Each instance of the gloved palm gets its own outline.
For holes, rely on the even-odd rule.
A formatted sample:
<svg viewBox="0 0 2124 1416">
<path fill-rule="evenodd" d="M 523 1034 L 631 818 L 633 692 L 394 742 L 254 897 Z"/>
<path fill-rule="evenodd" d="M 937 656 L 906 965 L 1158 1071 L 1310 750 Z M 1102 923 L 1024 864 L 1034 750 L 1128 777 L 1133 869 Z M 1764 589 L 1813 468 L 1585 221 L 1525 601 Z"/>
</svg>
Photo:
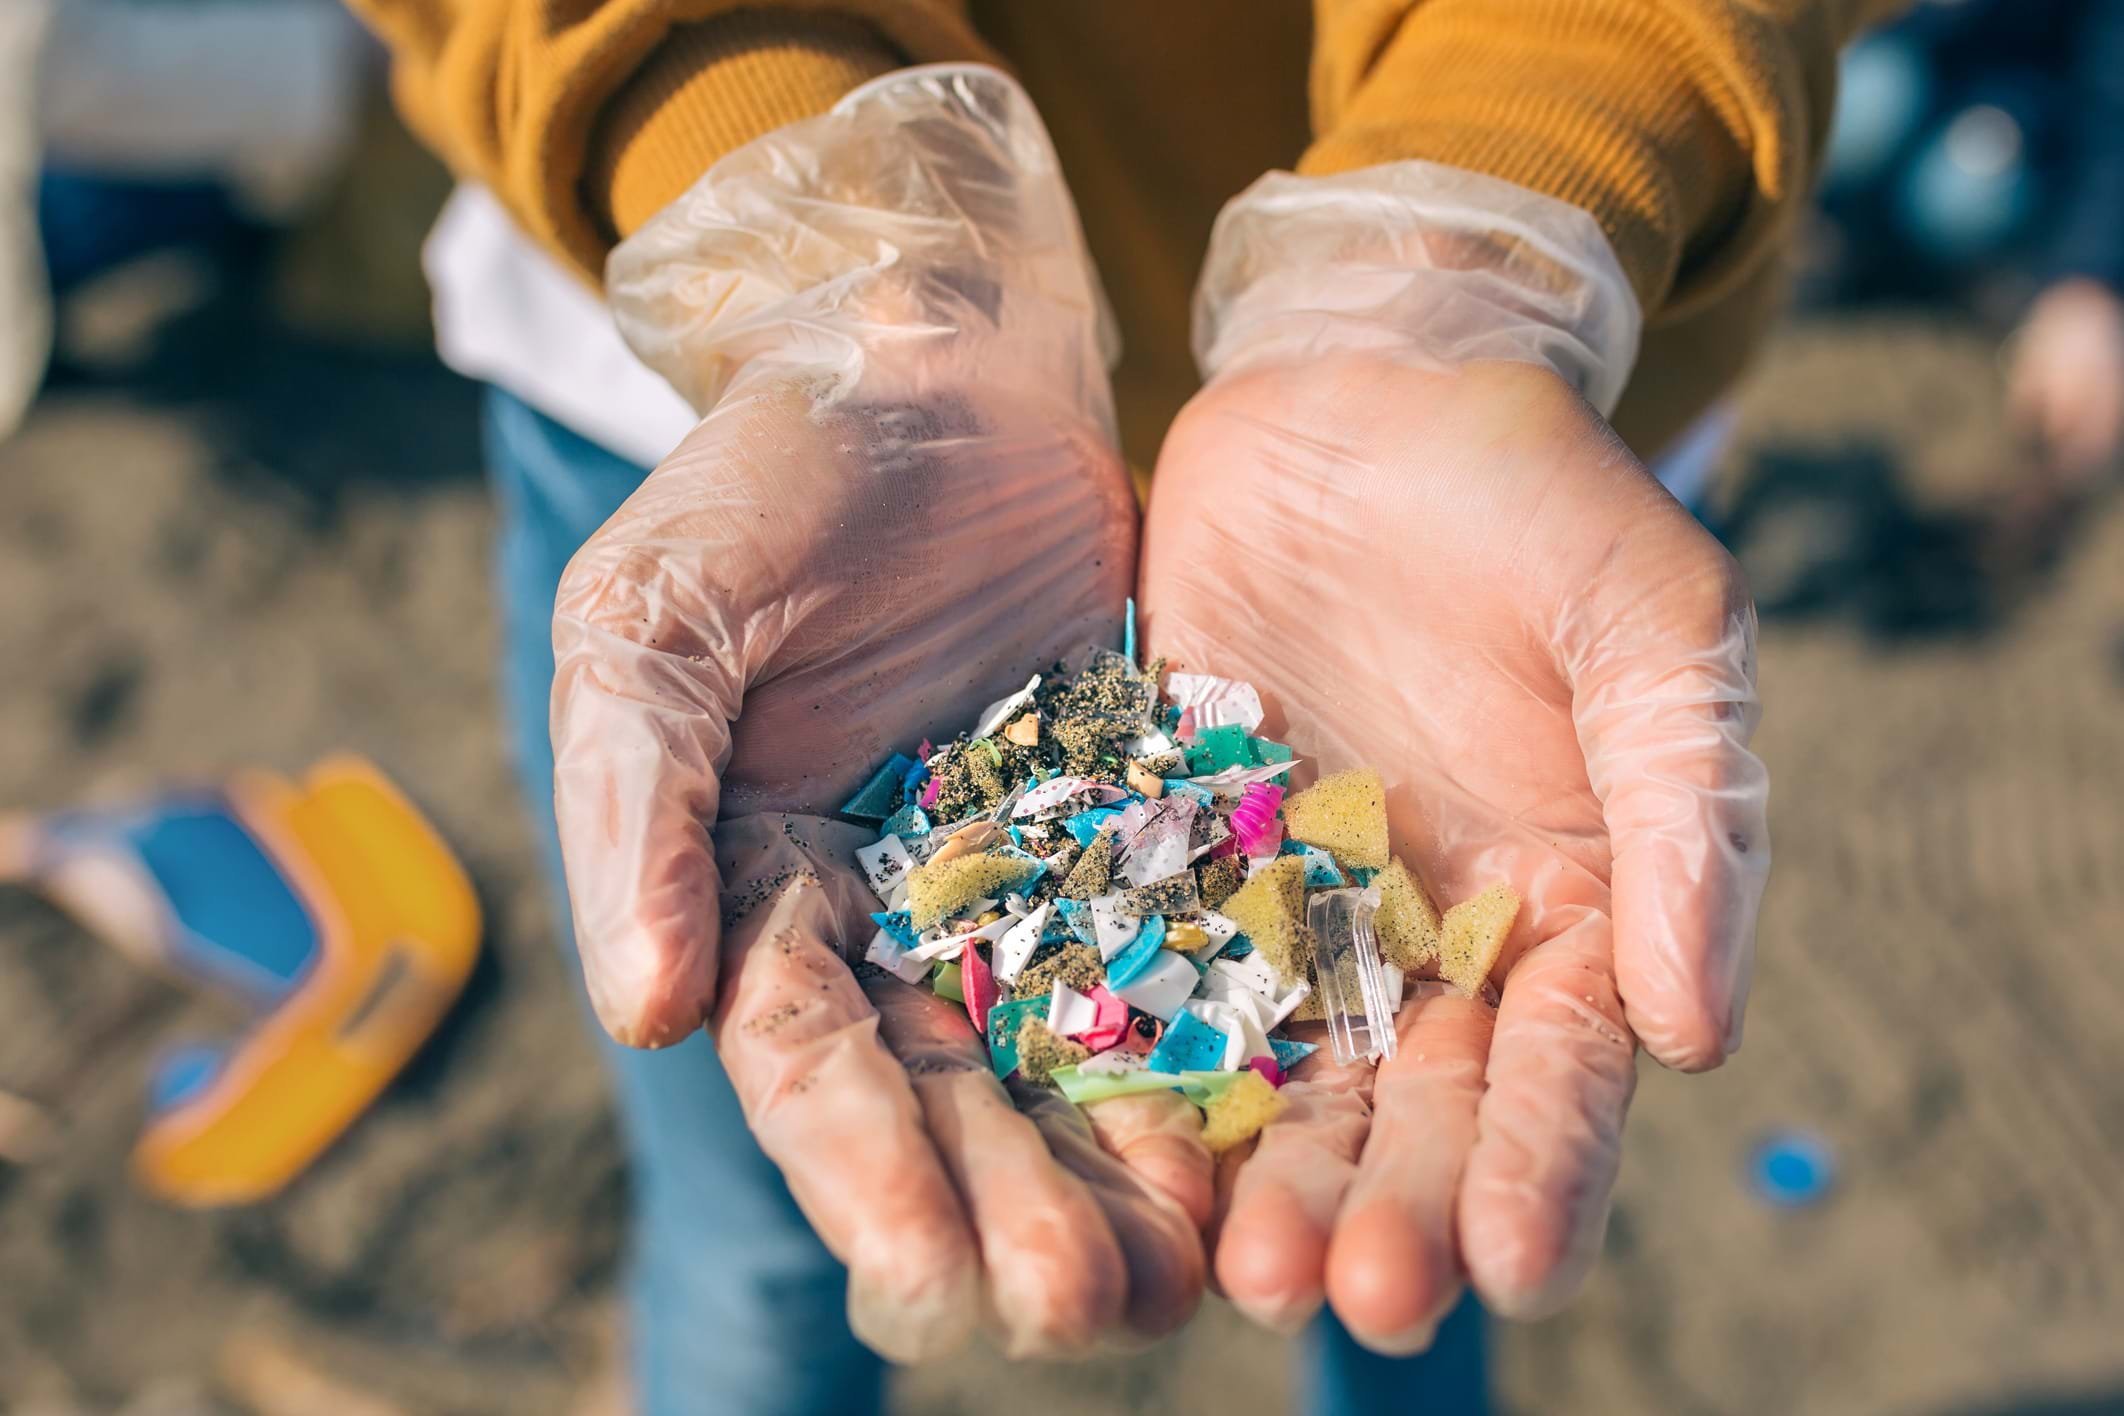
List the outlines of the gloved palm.
<svg viewBox="0 0 2124 1416">
<path fill-rule="evenodd" d="M 1037 665 L 1116 635 L 1136 549 L 1134 501 L 1111 445 L 1095 306 L 1067 200 L 1023 97 L 999 75 L 914 73 L 735 155 L 615 259 L 611 282 L 630 339 L 705 410 L 705 419 L 573 560 L 556 603 L 555 793 L 585 974 L 600 1017 L 621 1041 L 659 1047 L 708 1026 L 759 1140 L 830 1248 L 851 1266 L 851 1319 L 866 1342 L 902 1360 L 949 1349 L 990 1316 L 1013 1351 L 1057 1351 L 1167 1330 L 1191 1312 L 1205 1266 L 1191 1208 L 1206 1210 L 1208 1181 L 1179 1100 L 1101 1111 L 1098 1139 L 1078 1112 L 1045 1096 L 1012 1103 L 961 1007 L 847 961 L 860 955 L 878 904 L 850 866 L 863 834 L 824 820 L 890 752 L 963 724 Z"/>
<path fill-rule="evenodd" d="M 1493 1309 L 1512 1316 L 1550 1311 L 1584 1278 L 1603 1230 L 1638 1040 L 1664 1062 L 1687 1069 L 1714 1066 L 1737 1041 L 1753 916 L 1767 862 L 1761 767 L 1744 747 L 1754 719 L 1752 613 L 1730 561 L 1557 375 L 1533 363 L 1475 362 L 1455 372 L 1345 351 L 1220 376 L 1185 410 L 1161 454 L 1146 530 L 1142 593 L 1150 652 L 1256 684 L 1269 708 L 1268 728 L 1321 770 L 1372 763 L 1385 777 L 1395 848 L 1445 906 L 1502 879 L 1526 901 L 1497 972 L 1502 1006 L 1413 983 L 1399 1021 L 1399 1055 L 1378 1067 L 1335 1068 L 1316 1056 L 1285 1090 L 1292 1104 L 1243 1163 L 1224 1167 L 1214 1267 L 1222 1288 L 1247 1313 L 1281 1327 L 1304 1320 L 1326 1299 L 1362 1341 L 1393 1352 L 1420 1348 L 1469 1277 Z"/>
</svg>

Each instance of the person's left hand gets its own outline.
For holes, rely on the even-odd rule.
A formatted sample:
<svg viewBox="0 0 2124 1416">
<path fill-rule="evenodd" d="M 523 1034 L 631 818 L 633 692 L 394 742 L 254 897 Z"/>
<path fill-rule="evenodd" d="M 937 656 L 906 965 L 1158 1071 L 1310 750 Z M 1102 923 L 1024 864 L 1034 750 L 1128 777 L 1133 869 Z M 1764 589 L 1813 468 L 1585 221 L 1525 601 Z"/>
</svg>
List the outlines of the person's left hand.
<svg viewBox="0 0 2124 1416">
<path fill-rule="evenodd" d="M 1383 774 L 1396 850 L 1447 906 L 1503 880 L 1526 900 L 1495 978 L 1501 1006 L 1414 981 L 1399 1018 L 1399 1054 L 1376 1069 L 1309 1058 L 1283 1090 L 1290 1104 L 1247 1157 L 1226 1157 L 1213 1265 L 1223 1291 L 1250 1317 L 1290 1331 L 1328 1302 L 1365 1345 L 1400 1354 L 1423 1347 L 1468 1280 L 1498 1314 L 1533 1317 L 1556 1309 L 1582 1282 L 1601 1244 L 1638 1045 L 1683 1071 L 1713 1067 L 1738 1044 L 1755 912 L 1768 862 L 1763 767 L 1745 748 L 1755 720 L 1752 611 L 1732 561 L 1555 373 L 1532 363 L 1480 362 L 1449 372 L 1360 353 L 1328 353 L 1219 376 L 1187 407 L 1164 444 L 1150 502 L 1140 591 L 1148 650 L 1188 669 L 1251 681 L 1270 711 L 1263 732 L 1293 744 L 1308 774 L 1372 764 Z"/>
</svg>

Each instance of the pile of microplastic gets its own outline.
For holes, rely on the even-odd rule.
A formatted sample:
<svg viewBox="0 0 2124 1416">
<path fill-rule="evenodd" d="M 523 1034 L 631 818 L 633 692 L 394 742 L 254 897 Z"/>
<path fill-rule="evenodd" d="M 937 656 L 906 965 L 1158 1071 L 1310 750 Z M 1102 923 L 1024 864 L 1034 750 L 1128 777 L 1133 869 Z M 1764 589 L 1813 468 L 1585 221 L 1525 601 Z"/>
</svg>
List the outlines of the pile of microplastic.
<svg viewBox="0 0 2124 1416">
<path fill-rule="evenodd" d="M 896 753 L 842 809 L 845 815 L 881 824 L 881 837 L 856 857 L 885 907 L 865 957 L 871 965 L 961 1003 L 987 1043 L 995 1073 L 1055 1087 L 1079 1104 L 1133 1092 L 1175 1089 L 1205 1110 L 1204 1140 L 1219 1151 L 1253 1135 L 1280 1111 L 1286 1073 L 1317 1046 L 1280 1035 L 1286 1021 L 1322 1021 L 1337 1060 L 1392 1056 L 1404 976 L 1427 968 L 1468 993 L 1480 988 L 1519 909 L 1516 894 L 1496 885 L 1440 916 L 1416 876 L 1390 854 L 1383 784 L 1374 770 L 1343 771 L 1289 794 L 1290 748 L 1257 735 L 1264 713 L 1255 689 L 1234 679 L 1137 669 L 1132 655 L 1094 649 L 1073 672 L 1059 667 L 985 710 L 975 728 L 938 750 L 925 741 L 914 759 Z"/>
</svg>

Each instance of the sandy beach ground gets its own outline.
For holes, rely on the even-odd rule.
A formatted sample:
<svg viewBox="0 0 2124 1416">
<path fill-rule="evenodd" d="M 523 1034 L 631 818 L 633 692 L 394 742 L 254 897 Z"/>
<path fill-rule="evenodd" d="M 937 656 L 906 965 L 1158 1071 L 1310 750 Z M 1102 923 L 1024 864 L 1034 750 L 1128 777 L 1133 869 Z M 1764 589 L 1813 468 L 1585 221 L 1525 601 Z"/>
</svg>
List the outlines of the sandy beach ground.
<svg viewBox="0 0 2124 1416">
<path fill-rule="evenodd" d="M 0 1086 L 47 1106 L 59 1131 L 45 1160 L 0 1171 L 0 1410 L 9 1413 L 553 1413 L 606 1410 L 625 1191 L 601 1083 L 502 746 L 475 393 L 413 349 L 363 350 L 299 333 L 241 294 L 174 323 L 103 374 L 64 378 L 0 455 L 0 807 L 58 807 L 253 765 L 292 771 L 337 748 L 367 752 L 410 790 L 464 855 L 488 913 L 490 954 L 463 1008 L 399 1086 L 311 1173 L 273 1203 L 229 1214 L 178 1214 L 139 1195 L 124 1178 L 148 1058 L 165 1043 L 224 1021 L 140 973 L 32 897 L 0 891 Z M 2124 1411 L 2124 558 L 2124 511 L 2102 503 L 2075 512 L 2053 555 L 2006 567 L 1973 555 L 1968 523 L 2013 465 L 1986 337 L 1918 311 L 1790 326 L 1745 386 L 1717 500 L 1776 612 L 1761 646 L 1777 853 L 1744 1052 L 1720 1074 L 1688 1079 L 1645 1066 L 1605 1260 L 1580 1304 L 1550 1322 L 1498 1332 L 1496 1382 L 1512 1411 L 1588 1413 L 1948 1413 Z M 904 1413 L 1269 1413 L 1289 1406 L 1288 1350 L 1212 1302 L 1184 1336 L 1152 1353 L 1079 1367 L 1012 1370 L 982 1355 L 900 1378 Z M 1745 1183 L 1750 1147 L 1780 1127 L 1818 1134 L 1839 1170 L 1827 1199 L 1797 1212 L 1767 1208 Z"/>
</svg>

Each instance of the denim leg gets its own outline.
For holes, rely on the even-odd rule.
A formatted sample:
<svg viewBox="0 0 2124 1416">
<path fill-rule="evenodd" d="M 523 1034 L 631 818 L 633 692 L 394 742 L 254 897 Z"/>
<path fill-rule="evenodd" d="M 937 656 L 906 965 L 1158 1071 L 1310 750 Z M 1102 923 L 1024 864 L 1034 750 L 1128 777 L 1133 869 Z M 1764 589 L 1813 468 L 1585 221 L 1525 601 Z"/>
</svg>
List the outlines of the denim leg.
<svg viewBox="0 0 2124 1416">
<path fill-rule="evenodd" d="M 823 1248 L 745 1125 L 739 1104 L 705 1036 L 657 1053 L 618 1047 L 596 1032 L 614 1079 L 636 1203 L 629 1282 L 636 1400 L 643 1416 L 730 1412 L 764 1416 L 875 1412 L 882 1402 L 882 1364 L 850 1334 L 845 1315 L 845 1272 Z M 553 670 L 550 631 L 553 600 L 567 559 L 645 477 L 646 471 L 575 435 L 499 389 L 487 390 L 485 452 L 501 515 L 497 570 L 504 625 L 504 691 L 515 757 L 562 908 L 561 929 L 568 921 L 554 818 L 548 708 Z"/>
<path fill-rule="evenodd" d="M 1442 1321 L 1433 1344 L 1425 1353 L 1405 1358 L 1381 1357 L 1360 1347 L 1331 1312 L 1323 1311 L 1304 1335 L 1301 1350 L 1301 1411 L 1310 1416 L 1486 1416 L 1490 1410 L 1485 1317 L 1470 1294 Z"/>
</svg>

